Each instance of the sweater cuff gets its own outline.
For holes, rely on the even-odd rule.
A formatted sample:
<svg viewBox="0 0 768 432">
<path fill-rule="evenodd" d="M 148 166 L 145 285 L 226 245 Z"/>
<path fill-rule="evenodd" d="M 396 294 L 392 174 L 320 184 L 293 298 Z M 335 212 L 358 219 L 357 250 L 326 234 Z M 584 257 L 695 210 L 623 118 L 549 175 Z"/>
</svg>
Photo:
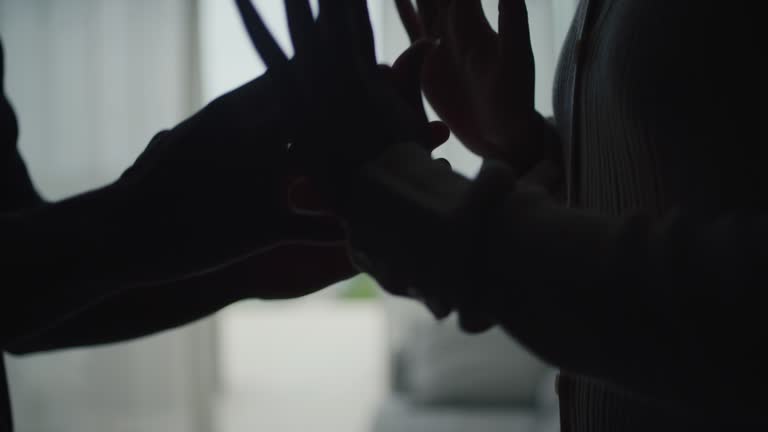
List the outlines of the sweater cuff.
<svg viewBox="0 0 768 432">
<path fill-rule="evenodd" d="M 480 229 L 503 201 L 503 197 L 514 187 L 513 175 L 505 165 L 498 163 L 486 164 L 477 180 L 472 181 L 454 172 L 442 162 L 433 160 L 427 151 L 417 145 L 405 143 L 389 149 L 363 168 L 355 185 L 356 196 L 347 196 L 345 216 L 349 222 L 351 241 L 358 264 L 391 291 L 404 294 L 407 289 L 425 296 L 436 290 L 443 299 L 476 277 L 478 268 L 473 256 L 477 252 Z"/>
</svg>

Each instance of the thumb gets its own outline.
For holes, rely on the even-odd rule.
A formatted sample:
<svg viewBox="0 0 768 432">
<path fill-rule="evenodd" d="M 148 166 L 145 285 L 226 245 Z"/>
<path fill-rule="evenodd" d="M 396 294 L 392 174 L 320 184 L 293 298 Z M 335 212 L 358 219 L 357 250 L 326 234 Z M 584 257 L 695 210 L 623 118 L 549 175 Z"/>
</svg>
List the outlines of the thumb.
<svg viewBox="0 0 768 432">
<path fill-rule="evenodd" d="M 426 118 L 421 91 L 421 74 L 426 58 L 436 46 L 434 42 L 427 40 L 420 40 L 414 44 L 395 60 L 391 70 L 391 75 L 395 85 L 401 94 L 412 108 L 416 109 L 419 114 Z"/>
<path fill-rule="evenodd" d="M 316 216 L 293 214 L 288 214 L 283 224 L 281 244 L 333 245 L 337 245 L 346 242 L 346 232 L 341 222 L 338 218 L 330 216 Z"/>
</svg>

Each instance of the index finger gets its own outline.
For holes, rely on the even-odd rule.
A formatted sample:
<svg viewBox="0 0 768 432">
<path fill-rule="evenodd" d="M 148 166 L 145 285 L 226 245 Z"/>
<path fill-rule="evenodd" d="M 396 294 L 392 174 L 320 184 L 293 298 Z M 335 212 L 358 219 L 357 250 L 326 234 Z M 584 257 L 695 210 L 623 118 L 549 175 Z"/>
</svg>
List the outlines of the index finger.
<svg viewBox="0 0 768 432">
<path fill-rule="evenodd" d="M 371 25 L 368 7 L 367 0 L 347 0 L 346 7 L 348 14 L 347 27 L 355 43 L 354 47 L 356 50 L 355 54 L 364 65 L 371 66 L 375 66 L 376 62 L 375 44 L 373 30 Z"/>
<path fill-rule="evenodd" d="M 440 7 L 437 3 L 442 2 L 444 7 L 447 5 L 445 0 L 416 0 L 419 15 L 425 32 L 425 36 L 434 37 L 438 37 L 438 33 L 439 29 L 437 23 L 440 12 Z"/>
<path fill-rule="evenodd" d="M 425 30 L 420 16 L 411 0 L 395 0 L 396 7 L 401 21 L 403 24 L 411 42 L 415 42 L 425 36 Z"/>
</svg>

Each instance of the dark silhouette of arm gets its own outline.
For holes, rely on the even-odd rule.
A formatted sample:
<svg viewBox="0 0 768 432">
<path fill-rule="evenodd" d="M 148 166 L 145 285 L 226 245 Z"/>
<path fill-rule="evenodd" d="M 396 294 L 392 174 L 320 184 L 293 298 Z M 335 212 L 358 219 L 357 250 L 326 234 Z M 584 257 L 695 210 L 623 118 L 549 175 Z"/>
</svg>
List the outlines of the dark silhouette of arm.
<svg viewBox="0 0 768 432">
<path fill-rule="evenodd" d="M 132 212 L 119 187 L 112 186 L 55 204 L 48 204 L 29 210 L 0 214 L 0 229 L 3 238 L 1 254 L 3 265 L 4 291 L 0 314 L 2 321 L 2 341 L 3 347 L 15 337 L 44 328 L 79 310 L 116 292 L 137 285 L 133 265 L 141 266 L 142 260 L 162 260 L 163 255 L 154 255 L 149 243 L 143 248 L 138 248 L 135 240 L 142 236 L 146 242 L 153 234 L 131 222 Z"/>
<path fill-rule="evenodd" d="M 148 285 L 162 285 L 214 271 L 286 242 L 337 241 L 342 237 L 337 224 L 331 220 L 293 214 L 282 198 L 281 181 L 289 169 L 284 157 L 286 140 L 283 108 L 268 74 L 218 99 L 194 116 L 168 132 L 140 158 L 133 172 L 111 185 L 60 202 L 43 204 L 34 208 L 0 214 L 0 258 L 3 264 L 3 299 L 0 303 L 0 341 L 3 345 L 19 336 L 40 330 L 122 290 Z"/>
<path fill-rule="evenodd" d="M 6 349 L 13 354 L 27 354 L 42 351 L 120 342 L 153 334 L 188 324 L 210 315 L 238 301 L 249 298 L 266 300 L 296 298 L 316 291 L 352 276 L 356 273 L 348 260 L 345 246 L 315 246 L 293 245 L 280 247 L 268 252 L 254 256 L 215 272 L 167 284 L 138 287 L 120 292 L 108 297 L 40 332 L 24 336 L 9 344 Z M 294 267 L 302 267 L 300 272 L 294 271 Z"/>
</svg>

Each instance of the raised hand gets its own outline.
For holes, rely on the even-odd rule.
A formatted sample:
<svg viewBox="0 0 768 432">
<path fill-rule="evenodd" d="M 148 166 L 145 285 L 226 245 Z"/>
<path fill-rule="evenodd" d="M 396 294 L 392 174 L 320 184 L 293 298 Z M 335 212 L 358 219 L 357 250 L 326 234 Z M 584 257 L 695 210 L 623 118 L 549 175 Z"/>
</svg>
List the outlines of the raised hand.
<svg viewBox="0 0 768 432">
<path fill-rule="evenodd" d="M 236 0 L 244 21 L 256 48 L 279 81 L 283 94 L 288 95 L 295 116 L 291 117 L 295 155 L 312 166 L 353 166 L 358 162 L 369 159 L 387 145 L 404 141 L 430 142 L 434 133 L 426 120 L 420 101 L 414 103 L 418 98 L 418 88 L 411 85 L 413 97 L 403 97 L 403 89 L 391 75 L 400 73 L 402 69 L 384 70 L 376 63 L 372 33 L 365 0 L 321 0 L 319 18 L 314 21 L 307 0 L 285 0 L 292 40 L 297 55 L 289 61 L 264 26 L 256 11 L 248 0 Z"/>
<path fill-rule="evenodd" d="M 237 4 L 254 45 L 274 75 L 281 83 L 281 91 L 291 102 L 293 117 L 293 154 L 303 163 L 309 173 L 329 177 L 339 172 L 341 180 L 330 191 L 333 196 L 361 181 L 353 173 L 389 145 L 411 142 L 431 150 L 448 138 L 448 130 L 442 122 L 428 123 L 420 92 L 420 71 L 430 44 L 416 46 L 400 57 L 392 67 L 376 64 L 371 28 L 368 19 L 365 0 L 321 0 L 318 21 L 313 20 L 308 3 L 304 0 L 286 0 L 288 19 L 296 55 L 289 61 L 269 34 L 257 12 L 248 0 L 238 0 Z M 399 294 L 407 294 L 407 287 L 396 281 L 383 281 L 380 272 L 376 276 L 384 287 Z M 331 206 L 348 216 L 339 206 Z M 370 266 L 360 265 L 368 270 Z"/>
<path fill-rule="evenodd" d="M 288 153 L 289 131 L 286 120 L 292 114 L 279 90 L 273 73 L 267 74 L 217 99 L 194 116 L 171 130 L 159 135 L 117 184 L 132 196 L 133 225 L 150 233 L 157 250 L 167 255 L 167 259 L 145 266 L 147 278 L 162 277 L 176 277 L 181 273 L 206 271 L 227 264 L 251 254 L 286 243 L 341 243 L 346 237 L 338 221 L 333 218 L 296 213 L 288 199 L 288 192 L 297 170 Z M 135 250 L 141 245 L 129 245 Z"/>
<path fill-rule="evenodd" d="M 430 40 L 432 48 L 426 58 L 422 74 L 422 86 L 427 99 L 440 117 L 470 150 L 481 156 L 505 160 L 523 171 L 548 155 L 541 155 L 551 150 L 531 143 L 532 130 L 540 127 L 543 120 L 534 110 L 535 65 L 530 42 L 527 12 L 524 0 L 499 0 L 499 33 L 495 32 L 487 21 L 480 0 L 418 0 L 418 11 L 409 0 L 395 0 L 403 22 L 412 41 L 419 45 Z"/>
</svg>

